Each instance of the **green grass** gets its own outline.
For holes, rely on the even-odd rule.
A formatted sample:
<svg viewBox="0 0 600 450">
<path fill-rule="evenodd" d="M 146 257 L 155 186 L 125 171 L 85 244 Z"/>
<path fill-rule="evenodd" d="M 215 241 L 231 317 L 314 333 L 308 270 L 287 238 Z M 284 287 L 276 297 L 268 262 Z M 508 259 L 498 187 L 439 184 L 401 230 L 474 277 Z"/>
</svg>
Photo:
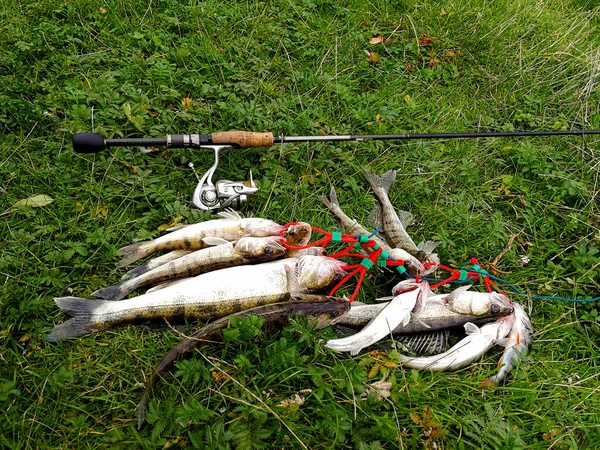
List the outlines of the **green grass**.
<svg viewBox="0 0 600 450">
<path fill-rule="evenodd" d="M 301 320 L 272 335 L 250 329 L 181 363 L 153 390 L 148 426 L 136 432 L 134 411 L 146 377 L 179 337 L 130 325 L 62 344 L 46 344 L 42 337 L 64 317 L 51 300 L 55 296 L 88 294 L 118 280 L 116 249 L 133 241 L 160 235 L 159 227 L 181 215 L 187 223 L 211 218 L 190 205 L 196 179 L 186 164 L 193 161 L 200 172 L 212 162 L 208 153 L 178 150 L 147 158 L 130 147 L 92 156 L 74 154 L 70 147 L 71 134 L 92 129 L 111 137 L 248 129 L 286 135 L 600 128 L 598 80 L 600 11 L 593 1 L 580 0 L 471 2 L 400 1 L 368 2 L 66 1 L 5 1 L 0 13 L 0 237 L 0 446 L 7 448 L 158 448 L 162 447 L 253 448 L 595 448 L 600 437 L 598 382 L 599 321 L 597 304 L 580 305 L 513 297 L 531 307 L 535 333 L 532 353 L 505 387 L 482 393 L 479 382 L 494 373 L 500 350 L 491 351 L 481 363 L 454 373 L 435 374 L 388 368 L 368 352 L 353 358 L 325 350 L 318 339 L 333 335 L 331 330 L 316 332 Z M 261 188 L 243 212 L 285 222 L 299 219 L 329 230 L 338 226 L 316 197 L 335 185 L 344 209 L 364 223 L 375 202 L 360 171 L 364 165 L 375 171 L 400 169 L 390 197 L 398 209 L 410 210 L 417 219 L 411 230 L 415 239 L 440 239 L 442 261 L 456 267 L 474 255 L 483 262 L 493 261 L 514 233 L 533 246 L 515 245 L 499 262 L 507 280 L 533 295 L 596 297 L 600 289 L 599 144 L 596 138 L 541 138 L 397 143 L 381 142 L 288 145 L 270 149 L 226 151 L 216 177 L 242 180 L 251 168 Z M 360 300 L 386 295 L 390 282 L 374 276 L 367 281 Z M 55 201 L 41 208 L 15 207 L 16 202 L 38 194 L 50 195 Z M 380 400 L 371 384 L 383 379 L 391 383 L 390 397 Z M 305 403 L 286 407 L 277 405 L 298 393 Z M 369 45 L 369 39 L 380 34 L 391 39 L 387 45 Z M 382 62 L 367 63 L 365 49 L 377 52 Z"/>
</svg>

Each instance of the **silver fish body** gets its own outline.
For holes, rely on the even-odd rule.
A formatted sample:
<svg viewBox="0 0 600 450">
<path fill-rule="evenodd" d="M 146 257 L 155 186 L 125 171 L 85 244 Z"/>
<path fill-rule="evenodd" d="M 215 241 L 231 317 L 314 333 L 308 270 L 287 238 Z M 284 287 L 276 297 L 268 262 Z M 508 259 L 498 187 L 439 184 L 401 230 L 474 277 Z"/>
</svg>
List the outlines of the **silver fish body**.
<svg viewBox="0 0 600 450">
<path fill-rule="evenodd" d="M 174 250 L 166 254 L 153 258 L 149 260 L 145 263 L 130 270 L 123 275 L 122 278 L 123 281 L 134 278 L 169 262 L 191 253 L 191 250 Z"/>
<path fill-rule="evenodd" d="M 455 312 L 463 314 L 470 314 L 474 315 L 485 314 L 490 311 L 498 313 L 504 310 L 513 309 L 510 299 L 506 295 L 495 292 L 478 292 L 469 290 L 471 285 L 459 287 L 445 297 L 444 300 L 449 308 Z"/>
<path fill-rule="evenodd" d="M 55 298 L 55 302 L 60 309 L 75 317 L 57 326 L 45 339 L 53 342 L 80 336 L 103 330 L 115 325 L 140 320 L 185 318 L 186 319 L 205 319 L 222 317 L 252 307 L 288 300 L 291 295 L 304 291 L 314 291 L 328 287 L 336 276 L 343 277 L 345 273 L 341 268 L 344 264 L 338 260 L 338 265 L 316 261 L 299 265 L 297 259 L 290 258 L 262 264 L 227 268 L 185 279 L 175 284 L 159 290 L 121 301 L 99 300 L 91 300 L 74 297 Z M 311 274 L 318 270 L 319 276 Z M 329 267 L 329 272 L 325 271 L 325 266 Z M 297 280 L 304 280 L 302 284 Z"/>
<path fill-rule="evenodd" d="M 329 348 L 339 351 L 348 351 L 353 355 L 357 354 L 360 350 L 377 342 L 390 334 L 396 327 L 406 325 L 410 318 L 410 313 L 414 307 L 418 302 L 418 298 L 423 295 L 427 295 L 429 289 L 429 285 L 425 280 L 420 283 L 413 283 L 412 289 L 408 290 L 408 288 L 389 302 L 363 329 L 353 335 L 338 339 L 329 340 L 325 345 Z"/>
<path fill-rule="evenodd" d="M 489 378 L 481 383 L 481 386 L 492 387 L 498 386 L 504 382 L 509 374 L 516 366 L 519 362 L 523 361 L 529 353 L 532 343 L 533 327 L 529 317 L 520 303 L 513 302 L 515 322 L 506 341 L 501 343 L 505 348 L 501 359 L 498 364 L 500 369 L 497 374 Z"/>
<path fill-rule="evenodd" d="M 280 243 L 283 238 L 277 237 L 260 238 L 254 237 L 244 237 L 236 241 L 210 247 L 192 252 L 133 278 L 116 285 L 101 289 L 91 294 L 99 298 L 111 300 L 119 300 L 125 297 L 130 293 L 141 288 L 166 281 L 192 276 L 228 267 L 269 261 L 285 255 L 287 249 Z"/>
<path fill-rule="evenodd" d="M 415 369 L 425 369 L 431 371 L 453 371 L 467 366 L 475 361 L 480 359 L 498 340 L 507 336 L 514 323 L 515 317 L 513 314 L 503 317 L 494 322 L 486 324 L 480 328 L 471 323 L 465 324 L 465 329 L 467 336 L 447 351 L 441 354 L 425 357 L 410 357 L 403 355 L 399 355 L 400 362 L 403 367 Z"/>
</svg>

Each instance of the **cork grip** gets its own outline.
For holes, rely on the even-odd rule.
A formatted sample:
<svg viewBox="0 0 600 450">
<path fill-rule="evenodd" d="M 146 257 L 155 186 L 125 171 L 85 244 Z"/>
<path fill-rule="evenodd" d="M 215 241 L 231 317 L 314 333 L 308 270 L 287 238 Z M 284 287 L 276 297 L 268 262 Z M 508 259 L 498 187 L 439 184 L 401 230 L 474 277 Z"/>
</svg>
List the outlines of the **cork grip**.
<svg viewBox="0 0 600 450">
<path fill-rule="evenodd" d="M 269 147 L 273 146 L 274 142 L 273 134 L 269 132 L 265 133 L 261 133 L 245 131 L 229 131 L 225 132 L 220 132 L 212 133 L 212 144 L 230 144 L 238 146 L 241 148 L 262 147 Z"/>
</svg>

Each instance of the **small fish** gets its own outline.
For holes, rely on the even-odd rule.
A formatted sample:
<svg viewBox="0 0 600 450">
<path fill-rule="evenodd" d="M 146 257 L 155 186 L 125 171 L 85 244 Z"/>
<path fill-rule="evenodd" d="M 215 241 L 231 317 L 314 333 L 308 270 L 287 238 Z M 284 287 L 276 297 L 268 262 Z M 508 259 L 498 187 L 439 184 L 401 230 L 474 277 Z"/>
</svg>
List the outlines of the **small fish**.
<svg viewBox="0 0 600 450">
<path fill-rule="evenodd" d="M 478 316 L 467 314 L 459 314 L 449 309 L 443 300 L 446 295 L 438 295 L 428 297 L 421 311 L 412 314 L 409 323 L 401 327 L 396 327 L 393 331 L 393 335 L 408 334 L 416 334 L 425 332 L 429 332 L 464 326 L 465 323 L 470 322 L 480 325 L 497 319 L 498 317 L 507 315 L 513 312 L 512 307 L 505 308 L 495 313 L 490 310 L 486 314 L 482 314 Z M 350 311 L 340 319 L 339 324 L 359 329 L 363 327 L 386 307 L 387 303 L 368 304 L 364 304 L 354 301 L 351 305 Z"/>
<path fill-rule="evenodd" d="M 404 212 L 404 221 L 399 217 L 388 196 L 389 190 L 396 177 L 396 171 L 392 170 L 386 172 L 380 176 L 373 173 L 365 168 L 364 171 L 365 176 L 376 196 L 380 205 L 380 213 L 378 217 L 373 217 L 373 222 L 380 223 L 387 241 L 391 247 L 401 248 L 417 258 L 421 263 L 429 263 L 427 266 L 427 273 L 434 271 L 439 265 L 439 257 L 431 252 L 439 245 L 439 242 L 431 242 L 421 243 L 418 247 L 414 242 L 405 229 L 404 223 L 408 221 L 407 216 L 411 214 Z"/>
<path fill-rule="evenodd" d="M 369 236 L 371 233 L 355 220 L 346 215 L 340 207 L 335 189 L 332 185 L 329 198 L 323 195 L 317 196 L 340 222 L 342 226 L 348 233 L 353 234 L 365 235 Z M 398 248 L 392 248 L 386 240 L 375 234 L 372 239 L 395 260 L 401 260 L 405 262 L 405 266 L 409 274 L 416 276 L 422 276 L 425 272 L 423 264 L 414 256 L 409 253 L 405 250 Z"/>
<path fill-rule="evenodd" d="M 299 259 L 291 258 L 255 265 L 249 265 L 227 268 L 184 279 L 172 285 L 156 291 L 121 301 L 95 300 L 73 297 L 54 298 L 55 302 L 60 309 L 74 317 L 58 325 L 46 336 L 46 341 L 55 342 L 86 335 L 120 324 L 142 320 L 171 319 L 200 319 L 219 318 L 252 307 L 289 300 L 291 295 L 309 291 L 316 291 L 328 288 L 336 280 L 342 279 L 347 273 L 342 269 L 344 263 L 331 258 L 311 256 L 305 256 Z M 312 261 L 304 260 L 311 257 Z"/>
<path fill-rule="evenodd" d="M 217 237 L 230 241 L 234 241 L 246 236 L 262 237 L 278 235 L 286 229 L 282 226 L 268 219 L 254 218 L 243 218 L 233 210 L 229 210 L 217 213 L 223 218 L 192 224 L 174 227 L 174 231 L 153 240 L 135 243 L 119 249 L 117 253 L 123 258 L 118 266 L 124 267 L 144 257 L 151 255 L 157 251 L 174 250 L 199 250 L 207 245 L 202 241 L 208 237 Z"/>
<path fill-rule="evenodd" d="M 529 317 L 520 303 L 513 302 L 515 322 L 506 341 L 498 342 L 505 347 L 505 349 L 502 357 L 498 364 L 500 367 L 497 374 L 482 382 L 480 386 L 491 387 L 496 387 L 503 383 L 509 374 L 519 362 L 523 360 L 529 353 L 532 343 L 533 327 Z"/>
<path fill-rule="evenodd" d="M 465 329 L 467 336 L 447 351 L 440 354 L 427 357 L 410 357 L 403 355 L 399 355 L 400 362 L 403 367 L 415 369 L 425 369 L 431 371 L 453 371 L 467 366 L 480 358 L 496 343 L 508 335 L 515 321 L 515 317 L 512 313 L 511 315 L 503 317 L 492 323 L 485 324 L 480 328 L 472 323 L 465 324 Z"/>
<path fill-rule="evenodd" d="M 191 253 L 191 250 L 174 250 L 166 254 L 151 259 L 145 263 L 130 270 L 123 275 L 122 278 L 123 281 L 134 278 L 169 262 Z"/>
<path fill-rule="evenodd" d="M 147 286 L 170 280 L 188 277 L 228 267 L 263 262 L 278 258 L 286 254 L 286 248 L 279 242 L 283 239 L 278 236 L 261 238 L 253 237 L 245 237 L 233 242 L 222 240 L 222 244 L 192 252 L 124 282 L 95 291 L 91 296 L 111 300 L 119 300 L 126 297 L 129 293 Z"/>
<path fill-rule="evenodd" d="M 476 315 L 485 314 L 489 312 L 498 313 L 503 310 L 509 309 L 513 309 L 509 298 L 505 295 L 495 292 L 488 293 L 480 292 L 468 291 L 472 286 L 468 285 L 459 287 L 443 298 L 449 309 L 455 312 L 463 314 L 469 314 Z"/>
<path fill-rule="evenodd" d="M 138 430 L 142 426 L 145 420 L 148 397 L 153 386 L 160 377 L 165 374 L 175 361 L 198 347 L 221 339 L 223 329 L 229 327 L 232 317 L 242 318 L 252 315 L 260 316 L 264 320 L 263 324 L 285 324 L 290 319 L 297 315 L 308 316 L 317 321 L 316 328 L 320 329 L 333 324 L 349 309 L 350 305 L 345 299 L 315 295 L 304 295 L 296 297 L 292 297 L 290 301 L 260 306 L 233 314 L 214 321 L 203 327 L 182 341 L 169 351 L 148 380 L 140 401 L 138 409 Z"/>
<path fill-rule="evenodd" d="M 418 283 L 413 283 L 410 287 L 405 283 L 403 292 L 393 298 L 364 328 L 354 335 L 339 339 L 329 340 L 324 346 L 339 351 L 349 351 L 352 355 L 356 355 L 361 349 L 369 346 L 377 342 L 387 336 L 402 323 L 404 325 L 408 324 L 410 317 L 410 312 L 419 301 L 419 297 L 427 294 L 429 290 L 429 284 L 425 281 Z"/>
</svg>

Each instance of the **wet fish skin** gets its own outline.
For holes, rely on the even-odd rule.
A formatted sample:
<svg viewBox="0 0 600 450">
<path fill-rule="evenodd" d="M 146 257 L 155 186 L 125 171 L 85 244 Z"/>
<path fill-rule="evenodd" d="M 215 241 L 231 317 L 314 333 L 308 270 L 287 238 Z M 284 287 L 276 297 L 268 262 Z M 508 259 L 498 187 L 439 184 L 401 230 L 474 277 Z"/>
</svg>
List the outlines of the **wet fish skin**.
<svg viewBox="0 0 600 450">
<path fill-rule="evenodd" d="M 150 255 L 158 251 L 173 250 L 197 250 L 204 247 L 203 239 L 209 237 L 217 237 L 230 241 L 234 241 L 246 236 L 262 237 L 271 236 L 276 236 L 285 231 L 285 227 L 267 219 L 255 218 L 242 218 L 236 213 L 232 211 L 227 211 L 219 213 L 223 218 L 182 226 L 171 232 L 153 240 L 140 242 L 121 248 L 116 252 L 123 257 L 118 267 L 124 267 L 142 258 Z"/>
<path fill-rule="evenodd" d="M 121 301 L 93 300 L 71 297 L 54 298 L 54 301 L 61 310 L 74 317 L 56 326 L 46 337 L 46 341 L 55 342 L 82 336 L 120 324 L 142 320 L 169 319 L 200 319 L 219 318 L 246 309 L 261 305 L 289 300 L 291 295 L 309 290 L 314 291 L 329 287 L 333 279 L 344 276 L 346 272 L 341 269 L 341 264 L 324 263 L 317 259 L 300 265 L 296 258 L 287 258 L 282 260 L 255 265 L 248 265 L 228 268 L 195 276 L 159 290 Z M 331 258 L 306 256 L 302 258 L 319 258 L 331 260 Z"/>
<path fill-rule="evenodd" d="M 479 325 L 493 321 L 502 315 L 491 313 L 475 316 L 467 314 L 460 314 L 450 310 L 442 300 L 445 295 L 436 295 L 438 296 L 428 297 L 421 311 L 412 314 L 409 323 L 403 327 L 396 327 L 393 331 L 393 335 L 415 334 L 460 327 L 469 322 Z M 351 305 L 350 311 L 348 312 L 340 319 L 339 324 L 351 327 L 358 329 L 362 328 L 385 307 L 387 303 L 367 304 L 361 304 L 355 301 Z"/>
<path fill-rule="evenodd" d="M 319 195 L 318 197 L 339 221 L 348 234 L 371 235 L 371 233 L 355 220 L 350 218 L 340 207 L 335 189 L 332 185 L 329 198 L 323 195 Z M 421 276 L 425 274 L 425 270 L 423 265 L 417 258 L 401 248 L 393 248 L 387 241 L 376 234 L 371 237 L 375 242 L 395 260 L 401 260 L 405 262 L 405 266 L 409 274 L 416 276 Z"/>
<path fill-rule="evenodd" d="M 503 317 L 494 322 L 486 324 L 480 328 L 471 323 L 465 324 L 465 329 L 467 336 L 450 349 L 444 353 L 427 357 L 410 357 L 400 354 L 399 359 L 402 366 L 414 369 L 425 369 L 431 371 L 453 371 L 467 366 L 473 362 L 481 358 L 498 340 L 502 339 L 508 335 L 515 321 L 515 317 L 513 314 Z"/>
<path fill-rule="evenodd" d="M 142 394 L 138 408 L 138 429 L 142 427 L 145 420 L 148 397 L 153 386 L 158 380 L 173 364 L 177 360 L 198 347 L 221 339 L 223 329 L 229 327 L 233 316 L 241 318 L 253 315 L 262 317 L 265 324 L 285 324 L 289 319 L 298 315 L 309 316 L 317 322 L 316 327 L 318 329 L 334 324 L 351 306 L 346 300 L 337 298 L 317 295 L 303 295 L 290 298 L 290 301 L 260 306 L 239 312 L 212 322 L 208 324 L 184 339 L 172 349 L 166 355 L 150 377 Z"/>
<path fill-rule="evenodd" d="M 122 277 L 122 281 L 134 278 L 160 266 L 174 260 L 191 253 L 191 250 L 174 250 L 166 254 L 153 258 L 149 260 L 145 263 L 134 268 L 125 273 Z"/>
<path fill-rule="evenodd" d="M 498 373 L 482 382 L 481 386 L 492 388 L 502 384 L 510 373 L 516 366 L 520 362 L 529 354 L 531 348 L 532 342 L 533 327 L 529 317 L 520 303 L 513 302 L 515 322 L 506 341 L 501 343 L 505 348 L 502 357 L 498 363 L 499 367 Z"/>
<path fill-rule="evenodd" d="M 405 284 L 405 290 L 400 294 L 396 296 L 361 330 L 355 334 L 344 338 L 329 340 L 324 346 L 339 351 L 349 351 L 351 355 L 355 355 L 363 349 L 377 342 L 390 334 L 390 332 L 403 323 L 407 323 L 410 318 L 410 312 L 417 303 L 420 296 L 427 295 L 429 288 L 427 281 L 423 281 L 419 283 L 412 282 L 410 290 L 407 284 Z"/>
<path fill-rule="evenodd" d="M 509 298 L 505 295 L 495 292 L 488 293 L 481 292 L 469 291 L 471 285 L 459 287 L 445 297 L 444 301 L 447 303 L 448 308 L 458 313 L 465 314 L 470 314 L 474 315 L 485 314 L 489 311 L 496 313 L 503 311 L 512 311 L 513 307 Z"/>
<path fill-rule="evenodd" d="M 277 236 L 264 238 L 248 237 L 243 237 L 236 241 L 210 247 L 192 252 L 124 282 L 95 291 L 91 296 L 111 300 L 121 300 L 130 293 L 141 288 L 166 281 L 192 276 L 224 268 L 273 260 L 286 254 L 286 248 L 281 244 L 282 238 Z"/>
</svg>

